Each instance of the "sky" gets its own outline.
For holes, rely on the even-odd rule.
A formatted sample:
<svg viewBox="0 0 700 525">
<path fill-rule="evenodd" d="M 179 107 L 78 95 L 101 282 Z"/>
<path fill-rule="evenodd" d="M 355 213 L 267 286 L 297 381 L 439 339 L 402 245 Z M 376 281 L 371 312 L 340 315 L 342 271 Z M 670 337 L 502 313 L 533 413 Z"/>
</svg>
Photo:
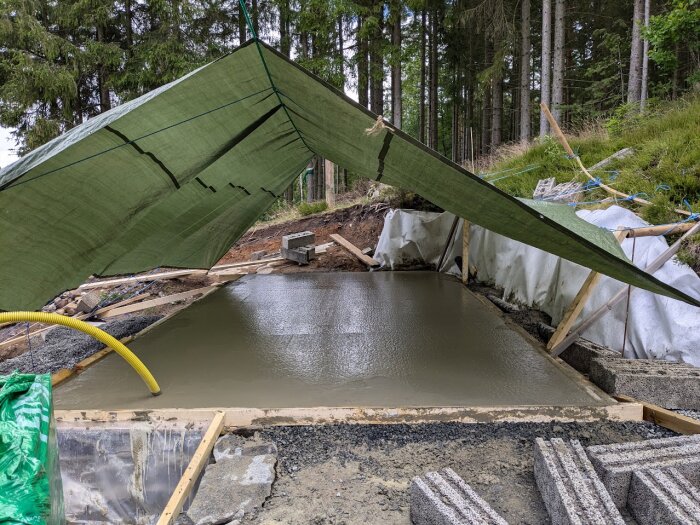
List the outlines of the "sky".
<svg viewBox="0 0 700 525">
<path fill-rule="evenodd" d="M 8 165 L 12 162 L 17 159 L 17 155 L 13 151 L 15 147 L 14 140 L 10 134 L 11 130 L 7 128 L 0 127 L 0 168 Z"/>
</svg>

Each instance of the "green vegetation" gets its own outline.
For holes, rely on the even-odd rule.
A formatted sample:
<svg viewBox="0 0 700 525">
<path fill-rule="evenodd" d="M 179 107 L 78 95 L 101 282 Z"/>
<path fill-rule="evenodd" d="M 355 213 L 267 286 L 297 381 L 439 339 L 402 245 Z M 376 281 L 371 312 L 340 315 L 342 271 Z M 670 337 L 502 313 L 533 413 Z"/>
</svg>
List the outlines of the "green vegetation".
<svg viewBox="0 0 700 525">
<path fill-rule="evenodd" d="M 301 216 L 306 216 L 322 212 L 328 209 L 328 204 L 324 201 L 309 202 L 311 203 L 303 202 L 298 205 L 298 210 Z"/>
<path fill-rule="evenodd" d="M 635 150 L 632 156 L 615 161 L 602 170 L 591 173 L 614 188 L 628 194 L 637 194 L 653 202 L 654 206 L 633 208 L 647 221 L 658 224 L 678 221 L 681 217 L 672 211 L 673 207 L 687 208 L 687 203 L 697 214 L 700 210 L 700 97 L 694 96 L 671 103 L 651 105 L 644 115 L 624 105 L 605 123 L 570 139 L 571 146 L 586 166 L 591 166 L 625 147 L 631 147 Z M 581 173 L 573 159 L 568 158 L 555 138 L 548 136 L 523 152 L 510 156 L 490 166 L 484 176 L 498 187 L 515 196 L 531 198 L 538 179 L 555 177 L 558 183 L 574 180 L 583 182 L 588 179 Z M 603 190 L 593 189 L 582 194 L 580 201 L 596 201 L 609 196 Z"/>
</svg>

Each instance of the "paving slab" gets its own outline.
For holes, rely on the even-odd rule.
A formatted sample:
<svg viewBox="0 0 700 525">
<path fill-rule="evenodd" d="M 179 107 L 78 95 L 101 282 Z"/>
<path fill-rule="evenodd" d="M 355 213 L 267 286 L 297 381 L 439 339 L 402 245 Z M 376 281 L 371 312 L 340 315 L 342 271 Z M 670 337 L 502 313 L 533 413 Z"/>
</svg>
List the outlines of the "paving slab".
<svg viewBox="0 0 700 525">
<path fill-rule="evenodd" d="M 700 525 L 700 489 L 694 485 L 676 468 L 655 469 L 633 472 L 627 506 L 630 513 L 639 525 Z"/>
<path fill-rule="evenodd" d="M 537 437 L 535 445 L 534 471 L 536 481 L 553 525 L 625 525 L 622 516 L 596 473 L 583 448 L 577 440 L 566 441 L 556 438 L 549 441 Z"/>
<path fill-rule="evenodd" d="M 506 521 L 482 498 L 450 468 L 446 468 L 438 472 L 430 472 L 421 477 L 415 477 L 411 484 L 411 505 L 410 510 L 412 525 L 508 525 Z"/>
<path fill-rule="evenodd" d="M 612 404 L 608 398 L 575 378 L 544 353 L 541 347 L 464 287 L 458 279 L 433 272 L 308 273 L 248 275 L 205 297 L 129 344 L 158 380 L 163 394 L 151 397 L 138 376 L 120 356 L 111 355 L 55 389 L 55 407 L 62 409 L 121 409 L 233 407 L 272 408 L 309 407 L 387 407 L 534 406 L 597 407 Z"/>
<path fill-rule="evenodd" d="M 612 497 L 617 507 L 621 509 L 626 506 L 633 473 L 654 469 L 675 468 L 690 479 L 694 483 L 700 482 L 700 435 L 693 435 L 616 444 L 590 446 L 586 450 L 596 471 Z"/>
<path fill-rule="evenodd" d="M 593 359 L 590 368 L 590 379 L 602 389 L 610 394 L 623 394 L 671 409 L 687 409 L 696 410 L 700 409 L 700 369 L 689 364 L 657 360 L 613 358 L 606 357 Z"/>
</svg>

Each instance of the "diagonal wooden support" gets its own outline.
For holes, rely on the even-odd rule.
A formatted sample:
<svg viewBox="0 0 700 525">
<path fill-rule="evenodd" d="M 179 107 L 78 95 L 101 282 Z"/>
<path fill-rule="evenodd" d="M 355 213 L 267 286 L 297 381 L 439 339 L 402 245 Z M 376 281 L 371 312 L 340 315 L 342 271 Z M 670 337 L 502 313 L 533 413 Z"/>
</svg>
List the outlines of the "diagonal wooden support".
<svg viewBox="0 0 700 525">
<path fill-rule="evenodd" d="M 550 350 L 562 342 L 571 329 L 574 323 L 582 311 L 587 301 L 603 274 L 591 270 L 579 291 L 567 309 L 562 319 L 547 344 L 547 350 Z M 618 230 L 614 234 L 618 242 L 622 242 L 627 235 L 627 230 Z"/>
<path fill-rule="evenodd" d="M 225 412 L 217 411 L 214 416 L 198 447 L 194 453 L 178 484 L 172 494 L 156 525 L 170 525 L 178 516 L 186 500 L 193 488 L 210 455 L 213 448 L 223 428 L 224 424 Z"/>
</svg>

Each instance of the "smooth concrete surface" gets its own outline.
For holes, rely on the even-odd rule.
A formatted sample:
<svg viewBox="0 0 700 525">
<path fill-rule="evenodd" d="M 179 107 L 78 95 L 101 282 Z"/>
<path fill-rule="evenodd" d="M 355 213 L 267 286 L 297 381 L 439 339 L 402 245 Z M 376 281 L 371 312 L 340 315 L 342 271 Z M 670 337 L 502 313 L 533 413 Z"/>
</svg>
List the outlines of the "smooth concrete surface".
<svg viewBox="0 0 700 525">
<path fill-rule="evenodd" d="M 368 273 L 306 273 L 247 276 L 211 294 L 128 345 L 151 370 L 162 387 L 162 395 L 153 398 L 134 371 L 118 355 L 111 355 L 55 389 L 55 407 L 61 409 L 109 409 L 234 407 L 275 408 L 327 406 L 344 407 L 491 406 L 521 405 L 590 406 L 607 404 L 591 396 L 583 385 L 577 382 L 453 278 L 432 272 L 376 272 Z"/>
</svg>

